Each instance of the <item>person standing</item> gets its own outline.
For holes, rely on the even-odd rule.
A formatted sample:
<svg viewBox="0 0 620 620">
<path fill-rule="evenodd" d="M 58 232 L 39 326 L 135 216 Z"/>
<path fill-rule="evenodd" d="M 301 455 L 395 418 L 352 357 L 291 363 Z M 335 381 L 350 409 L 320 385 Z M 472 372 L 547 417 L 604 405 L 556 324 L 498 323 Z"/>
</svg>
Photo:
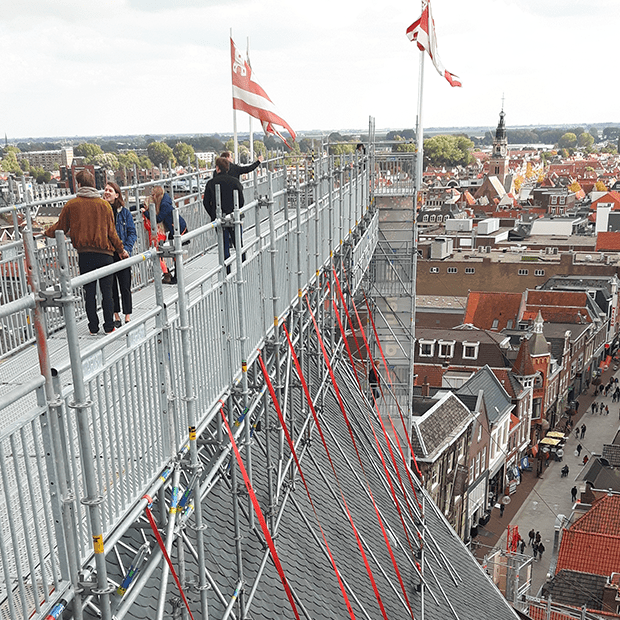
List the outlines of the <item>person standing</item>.
<svg viewBox="0 0 620 620">
<path fill-rule="evenodd" d="M 526 544 L 522 537 L 519 540 L 520 552 L 523 556 L 525 548 Z"/>
<path fill-rule="evenodd" d="M 581 444 L 579 443 L 576 448 L 576 452 L 578 457 L 579 457 L 583 448 Z"/>
<path fill-rule="evenodd" d="M 225 151 L 221 153 L 220 157 L 227 159 L 229 163 L 229 169 L 228 174 L 239 180 L 242 174 L 247 174 L 253 171 L 258 168 L 263 160 L 263 156 L 259 155 L 256 161 L 246 166 L 239 165 L 234 163 L 232 153 L 229 151 Z"/>
<path fill-rule="evenodd" d="M 578 491 L 576 486 L 572 486 L 574 487 L 571 490 L 571 495 L 572 503 L 575 503 Z"/>
<path fill-rule="evenodd" d="M 535 538 L 535 530 L 532 528 L 529 533 L 529 542 L 530 546 L 532 546 Z"/>
<path fill-rule="evenodd" d="M 585 436 L 586 430 L 586 425 L 584 424 L 582 424 L 581 429 L 580 437 L 582 440 Z"/>
<path fill-rule="evenodd" d="M 533 556 L 533 557 L 536 561 L 537 558 L 538 544 L 535 540 L 532 546 Z"/>
<path fill-rule="evenodd" d="M 589 459 L 588 454 L 584 455 L 582 462 L 584 466 L 586 465 Z"/>
<path fill-rule="evenodd" d="M 75 198 L 68 201 L 63 208 L 57 222 L 45 231 L 46 236 L 52 238 L 56 230 L 62 230 L 70 236 L 73 245 L 77 252 L 80 275 L 113 264 L 115 250 L 121 259 L 127 258 L 129 255 L 117 233 L 112 210 L 108 202 L 102 199 L 95 187 L 95 178 L 91 172 L 85 169 L 79 171 L 76 175 L 78 190 Z M 99 279 L 99 286 L 102 294 L 103 328 L 105 333 L 111 333 L 114 329 L 112 288 L 113 274 Z M 97 280 L 84 285 L 86 311 L 90 335 L 96 335 L 99 331 L 99 322 L 96 296 Z"/>
<path fill-rule="evenodd" d="M 223 215 L 229 215 L 233 213 L 234 207 L 234 192 L 238 192 L 238 202 L 240 210 L 244 205 L 243 187 L 239 179 L 229 173 L 229 166 L 230 162 L 225 157 L 218 157 L 215 162 L 216 173 L 207 183 L 203 199 L 203 204 L 212 221 L 216 221 L 216 186 L 220 186 L 221 207 Z M 228 259 L 230 255 L 230 245 L 236 248 L 235 229 L 231 226 L 223 227 L 224 258 Z M 242 239 L 239 244 L 242 245 Z"/>
<path fill-rule="evenodd" d="M 505 505 L 503 501 L 500 501 L 500 518 L 502 518 L 504 513 L 505 507 Z"/>
<path fill-rule="evenodd" d="M 542 556 L 545 550 L 544 544 L 541 541 L 538 545 L 537 549 L 538 555 L 538 559 L 541 560 L 542 558 Z"/>
<path fill-rule="evenodd" d="M 111 205 L 114 214 L 116 231 L 123 244 L 125 250 L 131 255 L 137 236 L 133 217 L 130 211 L 125 207 L 120 188 L 115 182 L 107 182 L 102 197 Z M 117 328 L 121 326 L 120 316 L 121 300 L 125 323 L 129 322 L 132 314 L 131 273 L 131 267 L 114 273 L 112 289 L 114 309 L 114 326 Z M 115 251 L 114 262 L 121 260 L 119 255 Z M 120 301 L 119 298 L 119 288 L 120 290 Z"/>
<path fill-rule="evenodd" d="M 368 379 L 369 379 L 369 383 L 374 399 L 378 400 L 380 394 L 379 387 L 379 378 L 372 361 L 371 364 Z"/>
<path fill-rule="evenodd" d="M 165 192 L 161 186 L 156 185 L 152 188 L 150 198 L 155 205 L 156 215 L 156 223 L 161 223 L 169 241 L 172 241 L 175 233 L 173 219 L 174 206 L 171 197 Z M 180 235 L 187 233 L 187 225 L 183 217 L 179 214 Z M 170 277 L 164 279 L 164 283 L 169 284 L 177 284 L 176 272 L 176 268 L 174 274 L 170 274 Z M 142 211 L 144 217 L 148 218 L 148 198 L 145 202 L 145 206 Z M 172 259 L 176 264 L 176 259 Z"/>
</svg>

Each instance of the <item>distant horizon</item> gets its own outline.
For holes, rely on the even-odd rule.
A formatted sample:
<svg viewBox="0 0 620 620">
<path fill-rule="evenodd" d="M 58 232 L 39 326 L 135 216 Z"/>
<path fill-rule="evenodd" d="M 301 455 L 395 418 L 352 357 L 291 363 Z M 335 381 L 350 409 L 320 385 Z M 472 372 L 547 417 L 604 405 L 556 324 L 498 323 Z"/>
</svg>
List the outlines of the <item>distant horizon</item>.
<svg viewBox="0 0 620 620">
<path fill-rule="evenodd" d="M 223 136 L 230 137 L 234 136 L 234 131 L 190 132 L 158 132 L 153 131 L 141 133 L 83 134 L 12 138 L 6 135 L 9 144 L 17 142 L 38 142 L 68 140 L 104 139 L 125 138 L 147 136 L 175 136 L 179 137 L 188 136 Z M 620 126 L 620 122 L 606 121 L 601 122 L 575 123 L 570 123 L 515 125 L 506 124 L 507 131 L 532 128 L 541 129 L 550 129 L 582 127 L 586 130 L 592 127 L 600 128 Z M 443 132 L 450 133 L 472 131 L 486 131 L 497 127 L 497 120 L 495 124 L 481 125 L 470 125 L 434 126 L 424 127 L 424 132 Z M 351 134 L 363 134 L 368 133 L 368 126 L 362 129 L 358 128 L 303 129 L 295 131 L 301 138 L 313 134 L 328 135 L 332 133 Z M 392 131 L 416 129 L 414 127 L 396 126 L 375 129 L 375 133 L 387 133 Z M 248 136 L 250 131 L 238 131 L 238 136 Z M 262 130 L 256 129 L 253 134 L 263 134 Z"/>
</svg>

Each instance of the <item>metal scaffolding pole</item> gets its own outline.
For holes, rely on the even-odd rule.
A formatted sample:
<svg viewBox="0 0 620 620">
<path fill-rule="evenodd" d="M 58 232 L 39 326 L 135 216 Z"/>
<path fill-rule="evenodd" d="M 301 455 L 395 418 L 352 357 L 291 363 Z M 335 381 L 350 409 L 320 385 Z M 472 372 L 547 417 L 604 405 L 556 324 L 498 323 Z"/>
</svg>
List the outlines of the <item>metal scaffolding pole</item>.
<svg viewBox="0 0 620 620">
<path fill-rule="evenodd" d="M 60 272 L 61 301 L 66 322 L 67 337 L 74 391 L 74 402 L 68 405 L 75 411 L 79 435 L 81 464 L 84 473 L 86 496 L 81 502 L 86 505 L 92 535 L 96 566 L 96 587 L 92 588 L 92 593 L 99 596 L 100 609 L 103 620 L 111 620 L 110 595 L 115 589 L 108 583 L 104 549 L 103 533 L 100 506 L 103 500 L 98 487 L 94 465 L 95 453 L 92 445 L 89 424 L 88 413 L 92 405 L 86 394 L 75 316 L 75 297 L 72 290 L 69 268 L 69 258 L 64 233 L 58 229 L 55 233 L 57 243 Z"/>
</svg>

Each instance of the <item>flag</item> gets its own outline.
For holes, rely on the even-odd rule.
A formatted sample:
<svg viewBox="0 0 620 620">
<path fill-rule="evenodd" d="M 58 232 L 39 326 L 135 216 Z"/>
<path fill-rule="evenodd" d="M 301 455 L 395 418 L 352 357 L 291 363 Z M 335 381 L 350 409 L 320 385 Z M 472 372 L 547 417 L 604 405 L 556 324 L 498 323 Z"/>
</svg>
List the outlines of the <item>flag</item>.
<svg viewBox="0 0 620 620">
<path fill-rule="evenodd" d="M 435 67 L 440 74 L 454 87 L 461 87 L 462 85 L 455 75 L 445 70 L 439 58 L 437 51 L 437 43 L 435 26 L 430 7 L 430 2 L 428 2 L 425 7 L 420 18 L 416 21 L 407 29 L 406 33 L 409 40 L 417 42 L 418 48 L 423 51 L 427 51 L 432 60 Z"/>
<path fill-rule="evenodd" d="M 277 135 L 290 147 L 283 135 L 276 129 L 276 125 L 287 129 L 294 141 L 296 137 L 295 133 L 291 128 L 277 113 L 273 103 L 265 92 L 255 79 L 248 60 L 244 59 L 231 38 L 230 42 L 231 46 L 232 77 L 233 93 L 233 109 L 243 111 L 256 118 L 261 122 L 265 133 Z"/>
</svg>

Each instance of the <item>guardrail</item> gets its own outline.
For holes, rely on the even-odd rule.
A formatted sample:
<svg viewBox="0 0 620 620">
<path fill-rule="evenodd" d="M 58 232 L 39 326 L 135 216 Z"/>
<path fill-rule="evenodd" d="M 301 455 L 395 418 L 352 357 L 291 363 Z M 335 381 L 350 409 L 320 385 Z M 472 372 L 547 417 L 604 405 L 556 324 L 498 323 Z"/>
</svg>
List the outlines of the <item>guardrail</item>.
<svg viewBox="0 0 620 620">
<path fill-rule="evenodd" d="M 177 211 L 187 220 L 190 231 L 182 240 L 191 239 L 189 258 L 184 263 L 181 236 L 162 249 L 167 256 L 177 256 L 178 293 L 165 301 L 159 264 L 161 252 L 147 247 L 143 237 L 131 258 L 78 277 L 75 254 L 62 232 L 56 232 L 56 245 L 36 247 L 30 224 L 4 257 L 10 287 L 0 307 L 2 329 L 23 328 L 23 335 L 6 339 L 14 356 L 2 364 L 7 380 L 0 393 L 0 557 L 2 564 L 0 587 L 0 613 L 10 619 L 43 618 L 60 598 L 74 599 L 76 608 L 84 602 L 77 587 L 80 570 L 89 563 L 97 568 L 93 589 L 100 595 L 103 618 L 111 618 L 105 563 L 106 542 L 130 526 L 141 497 L 155 492 L 174 461 L 195 449 L 195 438 L 203 433 L 209 441 L 222 398 L 241 382 L 248 358 L 252 359 L 278 323 L 341 246 L 355 245 L 359 261 L 367 262 L 376 242 L 377 216 L 370 218 L 368 166 L 355 155 L 334 166 L 334 158 L 324 157 L 306 165 L 267 171 L 244 189 L 252 196 L 242 210 L 235 210 L 234 222 L 207 222 L 199 195 L 177 198 Z M 84 313 L 79 291 L 82 285 L 130 265 L 134 267 L 134 285 L 151 283 L 152 301 L 149 311 L 102 339 L 84 342 L 79 338 L 77 321 Z M 20 372 L 17 349 L 30 346 L 36 337 L 40 373 L 27 381 Z M 240 231 L 243 217 L 244 250 L 223 261 L 223 226 L 232 225 Z M 55 353 L 66 361 L 51 367 L 45 330 L 63 330 L 66 334 L 63 351 Z M 186 270 L 204 264 L 199 276 L 186 284 Z M 125 189 L 139 199 L 152 183 Z M 219 261 L 209 263 L 207 254 L 217 248 Z M 28 205 L 23 213 L 29 224 Z"/>
</svg>

